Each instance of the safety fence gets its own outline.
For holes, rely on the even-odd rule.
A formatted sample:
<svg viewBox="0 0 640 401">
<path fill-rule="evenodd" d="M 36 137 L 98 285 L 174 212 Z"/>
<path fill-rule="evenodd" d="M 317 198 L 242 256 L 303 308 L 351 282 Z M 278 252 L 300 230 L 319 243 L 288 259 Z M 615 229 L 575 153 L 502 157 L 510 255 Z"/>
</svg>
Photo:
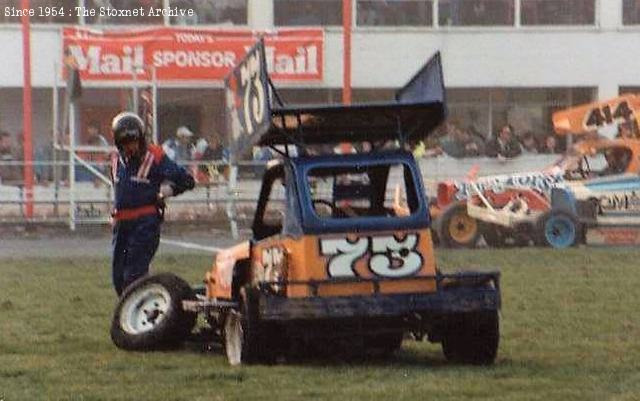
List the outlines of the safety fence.
<svg viewBox="0 0 640 401">
<path fill-rule="evenodd" d="M 69 161 L 47 162 L 32 162 L 37 178 L 32 192 L 28 194 L 20 174 L 26 163 L 16 161 L 0 161 L 0 177 L 7 177 L 12 169 L 13 179 L 0 181 L 0 222 L 9 223 L 44 222 L 68 223 L 72 229 L 78 224 L 108 224 L 112 206 L 113 188 L 98 175 L 106 176 L 109 162 L 76 162 L 72 174 Z M 232 223 L 231 228 L 239 221 L 251 219 L 259 193 L 262 174 L 265 168 L 265 162 L 241 162 L 235 169 L 224 161 L 188 162 L 185 167 L 190 168 L 198 183 L 195 189 L 170 200 L 166 220 L 211 221 Z M 553 163 L 560 155 L 526 155 L 514 159 L 506 160 L 483 158 L 456 159 L 447 157 L 420 159 L 419 163 L 428 195 L 434 195 L 437 183 L 446 180 L 465 180 L 470 171 L 475 171 L 478 176 L 495 175 L 538 170 Z M 33 206 L 33 216 L 28 219 L 26 211 L 29 201 Z M 71 183 L 68 176 L 76 176 Z"/>
</svg>

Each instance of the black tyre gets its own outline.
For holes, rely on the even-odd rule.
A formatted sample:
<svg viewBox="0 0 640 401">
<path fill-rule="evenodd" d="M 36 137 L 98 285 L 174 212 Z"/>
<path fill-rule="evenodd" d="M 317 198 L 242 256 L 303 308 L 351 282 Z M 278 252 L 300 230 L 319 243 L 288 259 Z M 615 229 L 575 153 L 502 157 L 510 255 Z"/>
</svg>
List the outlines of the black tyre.
<svg viewBox="0 0 640 401">
<path fill-rule="evenodd" d="M 171 348 L 178 345 L 191 333 L 197 317 L 195 313 L 187 312 L 182 308 L 182 301 L 195 298 L 192 288 L 185 281 L 170 273 L 162 273 L 143 277 L 131 284 L 122 295 L 114 313 L 110 332 L 113 343 L 119 348 L 127 350 L 138 350 L 142 351 Z"/>
<path fill-rule="evenodd" d="M 495 248 L 514 247 L 524 247 L 529 245 L 530 239 L 525 231 L 519 228 L 513 229 L 508 228 L 497 225 L 487 223 L 483 223 L 481 226 L 482 235 L 487 245 L 487 246 Z"/>
<path fill-rule="evenodd" d="M 481 226 L 482 235 L 488 247 L 501 248 L 507 246 L 507 236 L 504 229 L 493 224 L 483 223 Z"/>
<path fill-rule="evenodd" d="M 536 244 L 543 246 L 547 246 L 560 249 L 577 245 L 580 240 L 583 239 L 582 228 L 577 219 L 572 214 L 560 211 L 552 211 L 543 215 L 538 221 L 536 228 L 537 239 Z"/>
<path fill-rule="evenodd" d="M 480 236 L 480 227 L 477 220 L 468 215 L 466 203 L 456 203 L 449 206 L 438 219 L 437 231 L 440 242 L 446 247 L 457 248 L 474 248 Z"/>
<path fill-rule="evenodd" d="M 249 287 L 242 287 L 239 292 L 239 305 L 238 309 L 230 310 L 226 315 L 223 328 L 225 351 L 230 365 L 234 366 L 242 364 L 249 364 L 264 361 L 267 355 L 264 344 L 265 333 L 261 330 L 265 325 L 261 324 L 258 310 L 259 294 L 257 290 Z"/>
<path fill-rule="evenodd" d="M 480 312 L 466 313 L 453 317 L 443 336 L 442 343 L 443 352 L 448 361 L 459 363 L 465 363 L 479 365 L 486 365 L 491 364 L 495 361 L 497 354 L 499 342 L 499 317 L 497 311 L 482 311 Z"/>
</svg>

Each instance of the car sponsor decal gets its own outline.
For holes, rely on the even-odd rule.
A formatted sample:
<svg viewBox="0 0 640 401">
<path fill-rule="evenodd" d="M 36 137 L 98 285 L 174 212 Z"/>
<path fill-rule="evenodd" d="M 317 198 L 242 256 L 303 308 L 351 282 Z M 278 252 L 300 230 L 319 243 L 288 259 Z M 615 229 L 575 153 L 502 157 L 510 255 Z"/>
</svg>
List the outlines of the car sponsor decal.
<svg viewBox="0 0 640 401">
<path fill-rule="evenodd" d="M 351 278 L 357 276 L 355 266 L 358 261 L 367 259 L 367 267 L 375 275 L 381 277 L 394 278 L 414 275 L 421 269 L 423 262 L 421 254 L 417 250 L 419 239 L 419 234 L 408 234 L 401 238 L 391 235 L 383 236 L 361 237 L 354 240 L 347 238 L 325 238 L 320 240 L 320 251 L 323 256 L 328 256 L 327 271 L 328 275 L 333 278 Z"/>
<path fill-rule="evenodd" d="M 551 188 L 564 181 L 562 174 L 548 174 L 540 172 L 538 173 L 533 173 L 506 175 L 479 178 L 476 182 L 472 183 L 464 182 L 453 182 L 457 190 L 455 199 L 462 200 L 476 194 L 472 187 L 475 185 L 479 191 L 484 192 L 490 190 L 497 192 L 501 192 L 510 187 L 529 188 L 538 190 L 544 193 L 548 193 Z"/>
<path fill-rule="evenodd" d="M 640 211 L 640 194 L 635 191 L 630 192 L 604 194 L 597 199 L 600 207 L 603 212 L 612 211 Z"/>
</svg>

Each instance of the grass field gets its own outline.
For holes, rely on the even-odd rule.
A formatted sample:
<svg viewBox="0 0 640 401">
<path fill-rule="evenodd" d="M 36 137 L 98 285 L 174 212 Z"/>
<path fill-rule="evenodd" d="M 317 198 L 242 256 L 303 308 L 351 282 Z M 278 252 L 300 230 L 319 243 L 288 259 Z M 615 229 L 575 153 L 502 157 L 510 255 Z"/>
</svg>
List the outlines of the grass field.
<svg viewBox="0 0 640 401">
<path fill-rule="evenodd" d="M 346 363 L 328 361 L 230 368 L 220 352 L 205 352 L 191 348 L 169 352 L 147 353 L 128 353 L 117 350 L 111 343 L 108 332 L 112 310 L 116 300 L 110 285 L 108 259 L 42 259 L 0 260 L 0 400 L 13 401 L 48 399 L 57 400 L 277 400 L 320 399 L 395 400 L 580 400 L 640 400 L 640 251 L 631 249 L 573 249 L 567 251 L 521 249 L 517 250 L 439 251 L 440 266 L 446 271 L 468 268 L 500 268 L 503 274 L 502 338 L 497 363 L 490 368 L 446 365 L 438 345 L 405 341 L 402 350 L 392 358 L 376 362 Z M 154 261 L 156 270 L 172 270 L 193 282 L 200 280 L 211 259 L 207 256 L 165 256 Z"/>
</svg>

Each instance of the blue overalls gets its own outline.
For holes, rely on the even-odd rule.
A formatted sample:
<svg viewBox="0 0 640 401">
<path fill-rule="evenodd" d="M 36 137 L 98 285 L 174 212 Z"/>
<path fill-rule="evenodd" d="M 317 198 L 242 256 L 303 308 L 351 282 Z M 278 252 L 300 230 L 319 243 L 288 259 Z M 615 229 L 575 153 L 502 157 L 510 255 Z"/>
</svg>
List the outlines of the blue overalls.
<svg viewBox="0 0 640 401">
<path fill-rule="evenodd" d="M 168 181 L 176 195 L 193 188 L 195 184 L 193 177 L 183 168 L 179 166 L 165 155 L 160 146 L 148 145 L 145 154 L 137 160 L 126 163 L 118 154 L 113 154 L 111 168 L 115 191 L 115 209 L 113 213 L 114 222 L 112 244 L 112 279 L 115 290 L 119 296 L 129 284 L 148 273 L 150 262 L 158 248 L 160 236 L 160 227 L 162 220 L 158 197 L 161 184 Z"/>
</svg>

